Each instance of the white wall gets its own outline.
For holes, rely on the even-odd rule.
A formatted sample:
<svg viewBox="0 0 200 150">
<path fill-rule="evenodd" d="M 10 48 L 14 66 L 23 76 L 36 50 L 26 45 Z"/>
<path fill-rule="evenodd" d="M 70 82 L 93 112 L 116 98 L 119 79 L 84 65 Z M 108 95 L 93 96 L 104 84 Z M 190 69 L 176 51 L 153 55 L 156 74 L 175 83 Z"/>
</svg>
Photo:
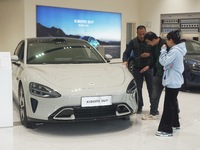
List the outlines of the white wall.
<svg viewBox="0 0 200 150">
<path fill-rule="evenodd" d="M 145 25 L 149 25 L 148 30 L 152 31 L 158 34 L 159 36 L 160 32 L 160 16 L 161 14 L 176 13 L 183 13 L 200 12 L 200 1 L 198 0 L 140 0 L 139 7 L 138 15 L 139 19 L 139 22 L 145 24 Z"/>
<path fill-rule="evenodd" d="M 25 0 L 0 0 L 0 52 L 6 51 L 13 52 L 18 42 L 23 38 L 24 38 L 24 3 L 23 1 Z"/>
</svg>

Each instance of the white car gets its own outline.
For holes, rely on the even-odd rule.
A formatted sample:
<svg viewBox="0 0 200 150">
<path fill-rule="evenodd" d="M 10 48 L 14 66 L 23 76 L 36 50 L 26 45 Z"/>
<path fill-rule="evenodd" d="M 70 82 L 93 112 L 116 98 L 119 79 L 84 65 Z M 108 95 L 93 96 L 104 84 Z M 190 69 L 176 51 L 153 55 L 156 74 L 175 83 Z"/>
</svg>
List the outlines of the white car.
<svg viewBox="0 0 200 150">
<path fill-rule="evenodd" d="M 129 116 L 137 111 L 137 89 L 132 75 L 124 65 L 120 64 L 114 64 L 108 63 L 112 56 L 107 55 L 104 59 L 98 51 L 93 48 L 89 43 L 83 40 L 65 38 L 48 37 L 44 38 L 27 38 L 19 43 L 12 57 L 13 85 L 13 96 L 19 106 L 19 109 L 21 122 L 25 127 L 32 128 L 39 122 L 71 121 L 94 120 L 112 118 L 128 118 Z"/>
</svg>

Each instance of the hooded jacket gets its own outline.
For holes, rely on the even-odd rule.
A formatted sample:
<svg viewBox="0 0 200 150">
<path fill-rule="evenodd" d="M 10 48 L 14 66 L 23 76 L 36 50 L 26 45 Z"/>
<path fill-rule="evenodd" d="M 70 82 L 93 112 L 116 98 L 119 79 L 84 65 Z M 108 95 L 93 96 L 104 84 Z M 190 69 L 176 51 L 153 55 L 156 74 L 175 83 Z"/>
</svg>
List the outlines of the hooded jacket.
<svg viewBox="0 0 200 150">
<path fill-rule="evenodd" d="M 163 70 L 164 72 L 163 67 L 162 65 L 161 65 L 159 61 L 159 57 L 161 52 L 161 46 L 162 48 L 163 44 L 166 44 L 166 41 L 163 39 L 159 37 L 159 43 L 153 47 L 153 55 L 154 61 L 153 74 L 154 76 L 158 76 L 162 78 L 163 74 Z"/>
<path fill-rule="evenodd" d="M 167 50 L 166 46 L 163 46 L 161 50 L 161 53 L 159 59 L 160 64 L 164 67 L 164 72 L 162 82 L 163 86 L 170 88 L 181 88 L 182 85 L 184 81 L 182 73 L 183 73 L 184 69 L 184 65 L 183 60 L 186 53 L 187 52 L 186 47 L 184 42 L 181 43 L 173 46 L 167 52 Z"/>
</svg>

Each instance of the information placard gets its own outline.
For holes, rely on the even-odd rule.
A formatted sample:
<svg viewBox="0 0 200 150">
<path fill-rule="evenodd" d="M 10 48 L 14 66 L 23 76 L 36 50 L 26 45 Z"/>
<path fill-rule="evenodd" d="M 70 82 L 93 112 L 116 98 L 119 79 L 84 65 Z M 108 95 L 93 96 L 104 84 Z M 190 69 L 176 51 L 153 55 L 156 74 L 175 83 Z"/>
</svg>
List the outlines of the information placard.
<svg viewBox="0 0 200 150">
<path fill-rule="evenodd" d="M 0 105 L 0 127 L 8 127 L 13 126 L 13 108 L 12 91 L 12 76 L 11 65 L 11 61 L 10 52 L 0 52 Z"/>
</svg>

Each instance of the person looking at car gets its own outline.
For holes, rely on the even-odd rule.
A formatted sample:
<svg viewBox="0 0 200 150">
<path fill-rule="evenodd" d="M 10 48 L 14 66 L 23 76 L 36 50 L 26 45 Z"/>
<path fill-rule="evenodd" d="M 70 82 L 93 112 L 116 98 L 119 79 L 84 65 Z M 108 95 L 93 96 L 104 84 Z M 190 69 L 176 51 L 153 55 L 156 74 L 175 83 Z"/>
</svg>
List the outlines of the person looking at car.
<svg viewBox="0 0 200 150">
<path fill-rule="evenodd" d="M 145 34 L 144 38 L 148 45 L 149 45 L 153 47 L 152 53 L 154 61 L 153 74 L 153 85 L 152 92 L 150 100 L 150 111 L 149 115 L 145 116 L 142 117 L 143 120 L 152 120 L 157 119 L 157 116 L 155 115 L 159 115 L 158 107 L 159 103 L 159 100 L 162 93 L 164 86 L 163 88 L 162 82 L 163 70 L 163 66 L 160 64 L 159 59 L 161 47 L 164 45 L 162 44 L 166 44 L 166 41 L 160 37 L 158 37 L 155 33 L 150 31 Z"/>
<path fill-rule="evenodd" d="M 128 65 L 128 61 L 131 57 L 132 56 L 134 61 L 133 62 L 133 71 L 131 72 L 133 75 L 135 79 L 137 85 L 138 95 L 138 109 L 137 113 L 139 114 L 142 113 L 143 101 L 142 90 L 144 78 L 145 78 L 145 82 L 146 81 L 149 98 L 151 97 L 152 89 L 152 79 L 153 81 L 152 70 L 153 60 L 151 52 L 152 47 L 147 44 L 144 39 L 144 35 L 146 34 L 146 27 L 142 25 L 139 25 L 137 28 L 137 37 L 133 38 L 129 43 L 127 46 L 127 47 L 123 54 L 123 65 L 124 63 L 127 67 Z M 133 52 L 133 55 L 130 54 Z"/>
<path fill-rule="evenodd" d="M 167 46 L 165 45 L 162 46 L 161 53 L 159 59 L 160 64 L 164 67 L 164 71 L 162 81 L 163 86 L 165 87 L 165 91 L 164 106 L 162 116 L 158 127 L 158 131 L 156 133 L 157 136 L 172 136 L 173 134 L 173 129 L 180 129 L 180 125 L 178 111 L 178 102 L 177 97 L 180 89 L 184 81 L 182 73 L 183 73 L 184 69 L 184 62 L 183 64 L 184 57 L 186 53 L 187 52 L 186 47 L 184 42 L 181 43 L 179 30 L 175 31 L 172 31 L 167 34 L 167 41 L 166 39 Z M 166 49 L 168 45 L 169 49 Z"/>
</svg>

